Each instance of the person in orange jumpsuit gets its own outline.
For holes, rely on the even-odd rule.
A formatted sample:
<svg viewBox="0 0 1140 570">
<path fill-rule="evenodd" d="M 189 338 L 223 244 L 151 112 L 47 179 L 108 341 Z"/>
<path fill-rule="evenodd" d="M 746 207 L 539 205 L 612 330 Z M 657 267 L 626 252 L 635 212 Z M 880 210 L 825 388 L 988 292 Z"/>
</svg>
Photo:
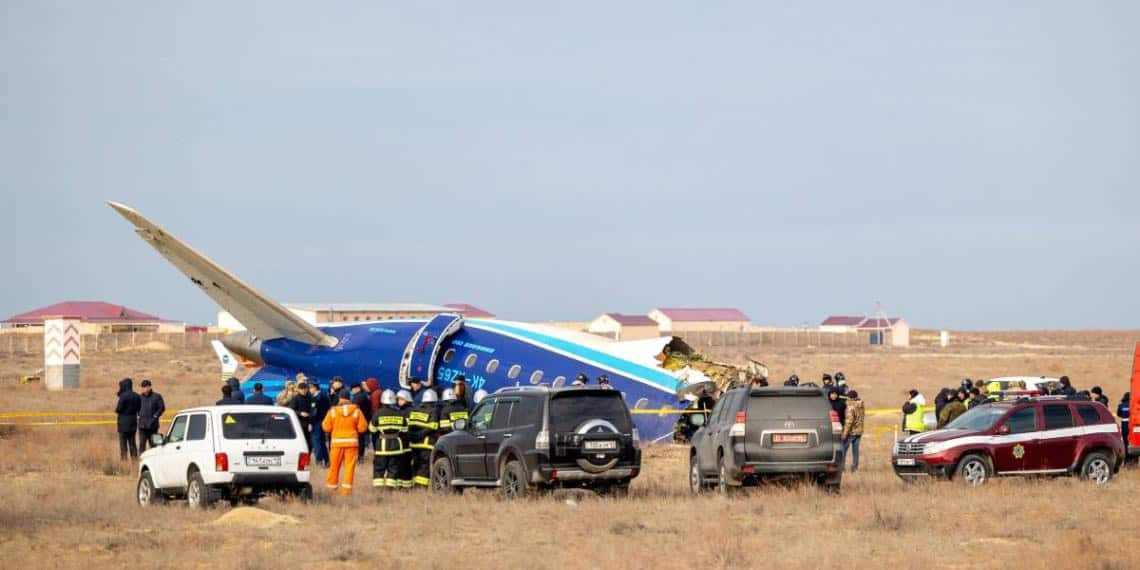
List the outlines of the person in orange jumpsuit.
<svg viewBox="0 0 1140 570">
<path fill-rule="evenodd" d="M 328 490 L 343 495 L 351 494 L 356 466 L 359 454 L 359 435 L 367 429 L 368 421 L 363 412 L 355 405 L 351 403 L 351 396 L 348 390 L 342 389 L 338 396 L 338 404 L 326 414 L 321 427 L 323 431 L 330 434 L 330 463 L 326 483 Z M 343 482 L 339 481 L 343 467 Z"/>
</svg>

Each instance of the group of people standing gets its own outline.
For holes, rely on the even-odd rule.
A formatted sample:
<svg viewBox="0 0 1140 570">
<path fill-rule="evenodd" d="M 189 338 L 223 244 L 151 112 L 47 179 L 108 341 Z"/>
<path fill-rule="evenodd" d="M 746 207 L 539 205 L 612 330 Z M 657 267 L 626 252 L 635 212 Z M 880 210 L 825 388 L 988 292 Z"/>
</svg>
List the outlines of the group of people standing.
<svg viewBox="0 0 1140 570">
<path fill-rule="evenodd" d="M 119 382 L 115 412 L 117 416 L 117 426 L 121 459 L 124 460 L 137 458 L 141 452 L 145 451 L 153 435 L 158 432 L 160 419 L 165 412 L 165 403 L 161 394 L 155 392 L 150 379 L 142 379 L 139 392 L 133 391 L 133 379 L 125 378 Z"/>
</svg>

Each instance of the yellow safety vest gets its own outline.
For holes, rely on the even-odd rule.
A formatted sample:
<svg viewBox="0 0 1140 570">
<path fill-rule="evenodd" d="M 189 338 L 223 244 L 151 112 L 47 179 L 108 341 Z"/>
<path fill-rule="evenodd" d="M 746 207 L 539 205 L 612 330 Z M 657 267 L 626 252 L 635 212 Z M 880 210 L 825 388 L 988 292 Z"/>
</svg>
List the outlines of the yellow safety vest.
<svg viewBox="0 0 1140 570">
<path fill-rule="evenodd" d="M 925 409 L 924 405 L 915 403 L 916 408 L 915 411 L 910 414 L 906 415 L 904 426 L 907 431 L 920 432 L 925 431 L 925 424 L 924 417 Z"/>
</svg>

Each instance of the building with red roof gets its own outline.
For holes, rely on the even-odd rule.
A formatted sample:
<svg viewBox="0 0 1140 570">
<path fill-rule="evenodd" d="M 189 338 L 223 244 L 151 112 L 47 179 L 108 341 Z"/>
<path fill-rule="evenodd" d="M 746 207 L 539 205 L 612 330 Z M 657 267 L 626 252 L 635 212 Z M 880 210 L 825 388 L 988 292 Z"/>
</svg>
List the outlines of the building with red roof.
<svg viewBox="0 0 1140 570">
<path fill-rule="evenodd" d="M 750 318 L 741 311 L 734 308 L 656 308 L 648 313 L 648 317 L 657 323 L 659 332 L 663 334 L 669 334 L 688 331 L 696 332 L 705 331 L 730 331 L 741 332 L 748 329 L 750 325 Z"/>
<path fill-rule="evenodd" d="M 442 306 L 455 310 L 461 313 L 464 318 L 492 319 L 496 318 L 496 315 L 480 308 L 466 303 L 447 303 Z"/>
<path fill-rule="evenodd" d="M 0 322 L 10 328 L 42 328 L 44 319 L 50 317 L 73 317 L 81 320 L 81 333 L 86 334 L 117 332 L 183 332 L 186 324 L 166 319 L 121 305 L 98 301 L 65 301 L 12 316 Z"/>
<path fill-rule="evenodd" d="M 871 336 L 872 344 L 884 344 L 894 346 L 909 346 L 909 326 L 902 318 L 894 317 L 837 316 L 828 316 L 819 326 L 820 332 L 843 333 L 854 333 L 858 332 L 867 333 Z"/>
<path fill-rule="evenodd" d="M 636 315 L 617 313 L 604 313 L 589 323 L 586 330 L 591 333 L 609 337 L 619 341 L 636 340 L 659 337 L 660 333 L 657 322 L 645 315 Z"/>
</svg>

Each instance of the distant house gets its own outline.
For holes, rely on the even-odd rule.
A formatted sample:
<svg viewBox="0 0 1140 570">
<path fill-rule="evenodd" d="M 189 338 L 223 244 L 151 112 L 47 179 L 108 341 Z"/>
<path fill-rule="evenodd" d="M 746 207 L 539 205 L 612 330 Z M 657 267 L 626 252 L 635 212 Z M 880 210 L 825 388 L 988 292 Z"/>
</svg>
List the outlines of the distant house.
<svg viewBox="0 0 1140 570">
<path fill-rule="evenodd" d="M 605 313 L 591 321 L 587 328 L 587 332 L 610 337 L 618 341 L 637 340 L 659 337 L 660 333 L 657 322 L 647 316 L 641 315 L 630 315 L 618 313 Z"/>
<path fill-rule="evenodd" d="M 449 303 L 442 306 L 452 309 L 461 313 L 463 317 L 467 318 L 490 319 L 496 318 L 496 315 L 480 308 L 466 303 Z"/>
<path fill-rule="evenodd" d="M 732 308 L 656 308 L 648 313 L 648 317 L 657 323 L 660 334 L 669 334 L 682 332 L 727 331 L 740 332 L 746 330 L 750 324 L 750 318 L 739 310 Z"/>
<path fill-rule="evenodd" d="M 372 321 L 421 318 L 428 319 L 438 314 L 454 312 L 454 309 L 440 305 L 417 303 L 283 303 L 284 307 L 307 322 L 316 325 L 331 323 Z M 218 327 L 225 331 L 232 332 L 246 330 L 244 326 L 227 311 L 221 310 L 218 314 Z"/>
<path fill-rule="evenodd" d="M 904 347 L 909 345 L 909 325 L 900 317 L 885 318 L 858 316 L 829 316 L 819 326 L 820 332 L 843 333 L 850 333 L 861 332 L 870 334 L 872 338 L 872 344 L 879 344 Z M 877 337 L 882 332 L 882 338 Z"/>
<path fill-rule="evenodd" d="M 169 320 L 121 305 L 98 301 L 65 301 L 9 317 L 2 322 L 12 329 L 25 329 L 29 332 L 42 331 L 44 319 L 48 317 L 72 317 L 79 318 L 81 322 L 80 328 L 82 334 L 92 334 L 122 332 L 185 332 L 185 324 Z"/>
</svg>

